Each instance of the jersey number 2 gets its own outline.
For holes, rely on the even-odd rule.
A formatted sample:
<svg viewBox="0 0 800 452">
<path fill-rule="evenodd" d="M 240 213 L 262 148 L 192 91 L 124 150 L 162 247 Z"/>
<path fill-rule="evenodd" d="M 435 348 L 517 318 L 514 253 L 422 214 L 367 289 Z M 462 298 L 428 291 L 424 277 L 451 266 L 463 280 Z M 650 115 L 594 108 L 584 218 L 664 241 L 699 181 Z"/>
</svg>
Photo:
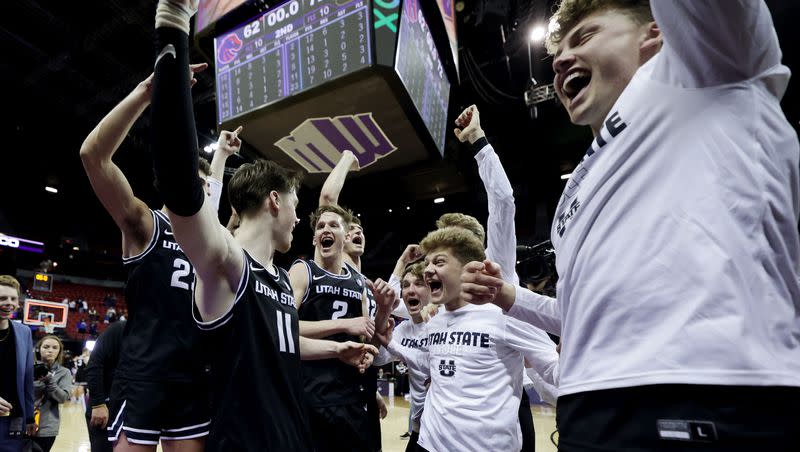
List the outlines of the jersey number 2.
<svg viewBox="0 0 800 452">
<path fill-rule="evenodd" d="M 173 267 L 176 269 L 173 273 L 171 279 L 171 286 L 174 287 L 189 290 L 190 286 L 187 282 L 180 280 L 187 276 L 191 273 L 191 267 L 189 263 L 185 260 L 180 258 L 176 258 L 173 263 Z"/>
<path fill-rule="evenodd" d="M 347 314 L 348 304 L 343 301 L 334 301 L 333 306 L 334 311 L 332 315 L 332 321 L 343 317 Z"/>
</svg>

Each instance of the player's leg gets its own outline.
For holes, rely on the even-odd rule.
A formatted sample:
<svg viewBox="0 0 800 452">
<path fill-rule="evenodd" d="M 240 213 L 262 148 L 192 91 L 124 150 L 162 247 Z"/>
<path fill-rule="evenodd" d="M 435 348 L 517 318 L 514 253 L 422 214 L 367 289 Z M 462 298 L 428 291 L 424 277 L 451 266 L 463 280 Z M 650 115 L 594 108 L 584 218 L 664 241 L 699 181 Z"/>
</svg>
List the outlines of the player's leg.
<svg viewBox="0 0 800 452">
<path fill-rule="evenodd" d="M 211 413 L 210 386 L 203 375 L 194 382 L 164 384 L 167 392 L 162 409 L 166 411 L 163 420 L 161 438 L 161 444 L 164 452 L 202 452 L 205 447 L 205 440 L 209 433 Z"/>
<path fill-rule="evenodd" d="M 161 412 L 159 408 L 164 400 L 164 392 L 160 388 L 160 384 L 151 382 L 115 379 L 112 388 L 112 394 L 109 415 L 108 438 L 114 445 L 114 452 L 154 452 L 159 441 L 161 430 L 159 426 L 161 422 Z"/>
</svg>

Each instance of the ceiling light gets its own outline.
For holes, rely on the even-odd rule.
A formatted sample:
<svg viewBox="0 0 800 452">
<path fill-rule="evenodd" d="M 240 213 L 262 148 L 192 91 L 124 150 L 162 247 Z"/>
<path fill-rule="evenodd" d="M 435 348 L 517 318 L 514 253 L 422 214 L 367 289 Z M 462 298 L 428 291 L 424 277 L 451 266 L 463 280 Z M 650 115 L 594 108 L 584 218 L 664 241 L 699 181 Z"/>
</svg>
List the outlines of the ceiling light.
<svg viewBox="0 0 800 452">
<path fill-rule="evenodd" d="M 211 154 L 213 151 L 214 150 L 211 145 L 207 145 L 204 147 L 204 151 L 209 154 Z"/>
<path fill-rule="evenodd" d="M 411 209 L 409 205 L 408 207 L 407 205 L 406 210 L 410 210 Z"/>
<path fill-rule="evenodd" d="M 58 193 L 58 190 L 56 188 L 48 186 L 46 186 L 45 189 L 47 192 L 54 193 Z"/>
<path fill-rule="evenodd" d="M 561 181 L 562 180 L 566 180 L 570 178 L 572 174 L 573 173 L 568 173 L 560 176 Z"/>
<path fill-rule="evenodd" d="M 434 199 L 434 203 L 437 204 L 443 203 L 445 200 L 445 198 L 444 197 L 441 197 Z"/>
<path fill-rule="evenodd" d="M 389 211 L 387 212 L 392 213 L 392 209 L 391 208 L 387 210 Z"/>
<path fill-rule="evenodd" d="M 536 43 L 541 42 L 544 38 L 547 32 L 546 26 L 541 25 L 535 25 L 531 30 L 529 37 L 530 41 Z"/>
</svg>

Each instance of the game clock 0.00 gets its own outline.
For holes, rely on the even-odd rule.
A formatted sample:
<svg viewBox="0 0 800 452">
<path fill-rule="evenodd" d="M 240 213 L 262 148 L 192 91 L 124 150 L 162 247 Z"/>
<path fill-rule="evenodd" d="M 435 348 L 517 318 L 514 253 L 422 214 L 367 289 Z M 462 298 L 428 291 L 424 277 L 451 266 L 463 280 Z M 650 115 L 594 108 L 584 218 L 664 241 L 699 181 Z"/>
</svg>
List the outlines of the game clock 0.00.
<svg viewBox="0 0 800 452">
<path fill-rule="evenodd" d="M 291 0 L 234 29 L 215 38 L 216 75 L 218 118 L 220 123 L 371 65 L 368 0 Z"/>
</svg>

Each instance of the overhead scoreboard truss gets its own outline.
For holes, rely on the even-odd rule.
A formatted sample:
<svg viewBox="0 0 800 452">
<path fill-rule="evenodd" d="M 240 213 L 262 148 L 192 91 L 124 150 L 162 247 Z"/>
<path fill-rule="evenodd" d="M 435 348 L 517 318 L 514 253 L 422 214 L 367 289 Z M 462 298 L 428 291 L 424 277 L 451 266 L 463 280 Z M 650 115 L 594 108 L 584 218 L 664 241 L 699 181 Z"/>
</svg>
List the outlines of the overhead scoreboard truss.
<svg viewBox="0 0 800 452">
<path fill-rule="evenodd" d="M 201 50 L 213 40 L 212 50 L 216 84 L 216 101 L 218 128 L 231 130 L 240 125 L 244 126 L 242 137 L 264 156 L 285 165 L 314 173 L 327 173 L 333 168 L 343 150 L 350 149 L 356 154 L 363 173 L 396 167 L 442 155 L 449 127 L 450 88 L 457 81 L 455 27 L 453 0 L 426 1 L 417 0 L 291 0 L 279 4 L 236 25 L 221 21 L 208 27 L 198 39 Z"/>
</svg>

